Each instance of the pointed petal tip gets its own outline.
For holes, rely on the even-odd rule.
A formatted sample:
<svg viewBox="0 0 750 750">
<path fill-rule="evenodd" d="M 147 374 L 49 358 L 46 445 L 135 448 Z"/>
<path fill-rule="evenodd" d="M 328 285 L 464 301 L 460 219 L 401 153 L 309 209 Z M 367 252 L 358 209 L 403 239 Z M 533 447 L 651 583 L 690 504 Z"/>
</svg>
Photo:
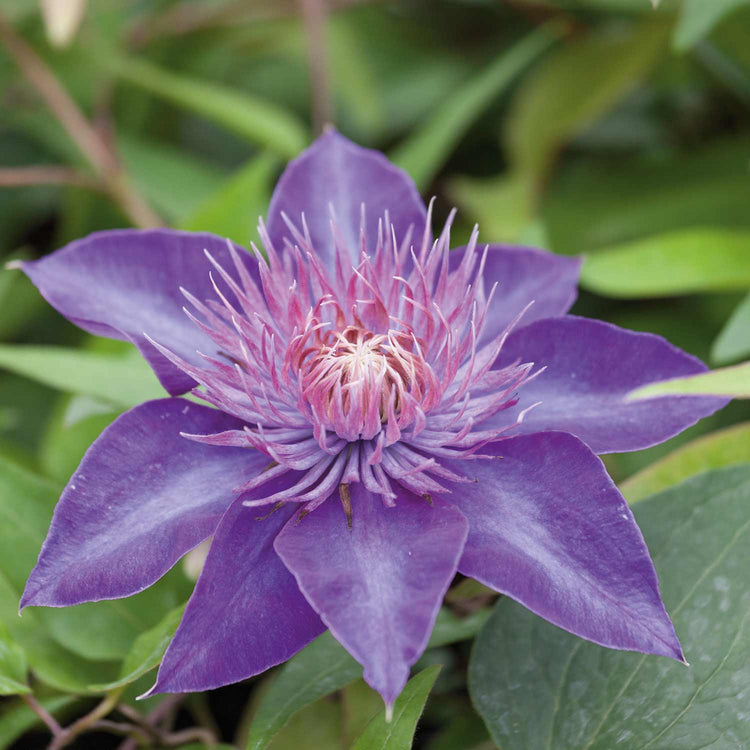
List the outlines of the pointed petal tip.
<svg viewBox="0 0 750 750">
<path fill-rule="evenodd" d="M 10 260 L 3 265 L 6 270 L 23 270 L 24 266 L 24 262 L 20 260 Z"/>
<path fill-rule="evenodd" d="M 390 724 L 393 718 L 393 714 L 394 702 L 385 702 L 385 719 L 386 723 Z"/>
</svg>

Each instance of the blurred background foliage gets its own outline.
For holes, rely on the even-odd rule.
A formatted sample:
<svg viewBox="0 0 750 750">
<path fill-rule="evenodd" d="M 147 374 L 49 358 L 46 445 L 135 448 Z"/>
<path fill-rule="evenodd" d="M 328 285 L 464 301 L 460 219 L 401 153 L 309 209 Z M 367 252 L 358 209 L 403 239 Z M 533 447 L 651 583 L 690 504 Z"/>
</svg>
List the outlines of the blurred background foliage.
<svg viewBox="0 0 750 750">
<path fill-rule="evenodd" d="M 477 221 L 483 241 L 538 245 L 563 254 L 586 254 L 581 295 L 573 312 L 656 333 L 717 367 L 750 357 L 750 0 L 663 0 L 655 10 L 649 0 L 404 0 L 400 2 L 256 0 L 1 0 L 0 5 L 0 255 L 4 262 L 40 256 L 90 232 L 114 227 L 162 225 L 215 232 L 248 246 L 280 170 L 328 120 L 357 142 L 382 150 L 411 173 L 426 197 L 435 195 L 438 219 L 459 208 L 454 245 L 462 244 Z M 122 658 L 150 666 L 190 586 L 179 569 L 152 591 L 117 605 L 25 614 L 23 628 L 9 614 L 39 547 L 55 498 L 90 443 L 122 410 L 161 393 L 150 371 L 126 345 L 87 336 L 56 314 L 17 270 L 0 272 L 0 481 L 1 615 L 60 712 L 85 704 L 58 691 L 87 694 L 122 675 Z M 634 501 L 705 469 L 750 461 L 748 402 L 738 402 L 658 449 L 607 458 L 609 470 Z M 428 710 L 425 746 L 433 750 L 480 746 L 487 736 L 464 695 L 466 650 L 428 650 L 424 664 L 445 663 Z M 319 702 L 297 714 L 271 747 L 300 747 L 300 737 L 322 736 L 309 747 L 348 747 L 378 707 L 355 682 L 334 703 Z M 269 687 L 264 681 L 248 698 L 248 686 L 226 689 L 210 704 L 221 735 L 246 740 L 250 715 Z M 0 716 L 0 745 L 6 746 L 30 727 L 34 716 L 20 706 Z M 153 655 L 131 656 L 135 638 L 151 631 Z M 193 699 L 181 712 L 206 717 L 206 701 Z M 33 543 L 14 532 L 21 520 Z"/>
</svg>

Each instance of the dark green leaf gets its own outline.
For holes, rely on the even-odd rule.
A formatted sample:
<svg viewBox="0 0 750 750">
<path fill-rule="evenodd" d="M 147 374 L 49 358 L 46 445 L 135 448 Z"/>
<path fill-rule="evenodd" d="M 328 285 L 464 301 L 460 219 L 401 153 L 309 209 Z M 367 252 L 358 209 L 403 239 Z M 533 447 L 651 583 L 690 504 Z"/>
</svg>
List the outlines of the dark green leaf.
<svg viewBox="0 0 750 750">
<path fill-rule="evenodd" d="M 523 174 L 542 175 L 550 160 L 565 143 L 607 112 L 633 88 L 650 70 L 665 50 L 668 28 L 660 21 L 651 21 L 630 30 L 621 28 L 614 32 L 596 32 L 583 39 L 576 38 L 547 58 L 531 75 L 519 90 L 507 117 L 506 139 L 515 170 Z"/>
<path fill-rule="evenodd" d="M 31 692 L 27 682 L 27 667 L 25 655 L 22 649 L 12 638 L 6 627 L 0 621 L 0 695 L 11 695 Z"/>
<path fill-rule="evenodd" d="M 655 297 L 698 292 L 743 290 L 750 287 L 750 232 L 724 229 L 697 228 L 653 236 L 597 252 L 587 258 L 581 273 L 581 282 L 586 288 L 606 296 L 628 298 Z"/>
<path fill-rule="evenodd" d="M 429 648 L 438 647 L 473 638 L 481 629 L 489 617 L 492 611 L 488 608 L 479 610 L 469 615 L 462 617 L 455 615 L 448 609 L 444 607 L 439 611 L 428 646 Z"/>
<path fill-rule="evenodd" d="M 433 115 L 420 127 L 412 131 L 408 138 L 391 154 L 392 160 L 410 174 L 420 190 L 425 190 L 450 155 L 452 150 L 475 120 L 524 69 L 547 49 L 560 37 L 561 29 L 556 26 L 545 26 L 535 31 L 509 50 L 504 50 L 493 63 L 459 88 L 451 99 L 449 107 L 442 101 Z"/>
<path fill-rule="evenodd" d="M 510 600 L 501 600 L 476 642 L 470 667 L 469 684 L 472 698 L 497 743 L 507 750 L 534 748 L 562 750 L 609 750 L 616 746 L 653 750 L 697 750 L 701 748 L 745 748 L 750 742 L 750 718 L 745 697 L 750 678 L 750 590 L 747 585 L 747 572 L 750 567 L 750 464 L 704 474 L 635 507 L 635 514 L 649 546 L 660 578 L 661 592 L 691 666 L 687 667 L 667 658 L 607 650 L 557 629 Z"/>
<path fill-rule="evenodd" d="M 619 489 L 631 504 L 675 485 L 695 475 L 715 469 L 743 463 L 750 463 L 750 423 L 746 422 L 725 429 L 712 432 L 708 435 L 692 441 L 642 470 L 619 485 Z"/>
<path fill-rule="evenodd" d="M 241 245 L 249 248 L 250 242 L 256 240 L 258 219 L 266 213 L 270 197 L 270 186 L 271 178 L 278 165 L 278 159 L 273 155 L 265 153 L 252 159 L 218 187 L 216 191 L 197 207 L 195 211 L 186 218 L 182 225 L 187 230 L 212 232 L 220 236 L 229 238 Z"/>
<path fill-rule="evenodd" d="M 152 669 L 158 666 L 167 647 L 175 632 L 184 611 L 184 604 L 171 611 L 154 627 L 143 633 L 136 639 L 124 660 L 120 670 L 120 678 L 110 683 L 91 686 L 92 691 L 103 692 L 130 684 Z"/>
<path fill-rule="evenodd" d="M 728 15 L 741 6 L 750 4 L 750 0 L 702 0 L 684 0 L 678 23 L 674 31 L 673 42 L 674 48 L 684 52 L 705 36 L 717 25 L 722 18 Z"/>
<path fill-rule="evenodd" d="M 723 329 L 713 344 L 711 355 L 712 360 L 718 364 L 726 364 L 747 357 L 750 353 L 750 293 L 735 310 Z"/>
<path fill-rule="evenodd" d="M 0 344 L 0 367 L 28 377 L 55 388 L 68 392 L 94 396 L 124 407 L 129 407 L 147 400 L 164 397 L 164 392 L 150 368 L 136 352 L 123 356 L 104 354 L 62 347 Z"/>
<path fill-rule="evenodd" d="M 153 94 L 205 117 L 235 133 L 284 157 L 291 158 L 307 145 L 308 136 L 303 126 L 295 116 L 272 103 L 255 97 L 248 93 L 226 87 L 214 82 L 198 80 L 162 69 L 142 58 L 131 57 L 107 61 L 120 78 Z"/>
<path fill-rule="evenodd" d="M 247 746 L 248 750 L 257 750 L 264 748 L 293 714 L 316 700 L 341 688 L 361 676 L 362 668 L 333 637 L 330 632 L 326 632 L 290 660 L 282 668 L 264 697 L 251 725 Z"/>
<path fill-rule="evenodd" d="M 391 720 L 387 722 L 385 711 L 376 715 L 353 746 L 351 750 L 407 750 L 411 747 L 417 723 L 423 711 L 426 701 L 440 670 L 440 666 L 436 665 L 425 669 L 411 679 L 395 702 Z"/>
</svg>

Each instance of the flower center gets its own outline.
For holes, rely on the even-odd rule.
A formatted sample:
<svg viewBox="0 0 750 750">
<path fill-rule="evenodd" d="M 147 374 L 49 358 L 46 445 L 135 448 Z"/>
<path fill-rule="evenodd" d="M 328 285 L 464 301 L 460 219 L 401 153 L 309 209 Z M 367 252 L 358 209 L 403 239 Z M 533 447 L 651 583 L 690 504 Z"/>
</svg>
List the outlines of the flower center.
<svg viewBox="0 0 750 750">
<path fill-rule="evenodd" d="M 350 439 L 356 430 L 358 437 L 370 437 L 380 430 L 381 425 L 400 414 L 408 406 L 407 402 L 420 403 L 428 391 L 436 385 L 431 368 L 423 361 L 417 340 L 403 331 L 391 330 L 384 334 L 375 334 L 359 326 L 349 326 L 340 331 L 328 331 L 312 346 L 302 353 L 300 368 L 304 396 L 313 409 L 341 436 Z"/>
</svg>

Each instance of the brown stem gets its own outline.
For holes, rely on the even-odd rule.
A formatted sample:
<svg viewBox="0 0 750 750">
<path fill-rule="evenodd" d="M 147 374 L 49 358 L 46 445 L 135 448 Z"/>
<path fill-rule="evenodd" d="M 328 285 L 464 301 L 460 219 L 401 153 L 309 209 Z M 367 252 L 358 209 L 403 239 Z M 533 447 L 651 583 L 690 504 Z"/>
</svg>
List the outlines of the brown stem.
<svg viewBox="0 0 750 750">
<path fill-rule="evenodd" d="M 152 711 L 146 717 L 125 704 L 118 705 L 118 711 L 135 723 L 143 731 L 152 736 L 157 733 L 156 726 L 161 721 L 184 700 L 185 696 L 180 694 L 167 697 Z M 136 750 L 138 746 L 138 741 L 136 737 L 130 737 L 119 746 L 118 750 Z"/>
<path fill-rule="evenodd" d="M 47 750 L 60 750 L 68 745 L 79 735 L 88 730 L 100 720 L 109 714 L 115 707 L 123 689 L 119 689 L 108 694 L 91 712 L 80 718 L 72 724 L 64 729 L 59 733 L 54 735 L 53 739 Z"/>
<path fill-rule="evenodd" d="M 0 12 L 0 40 L 13 58 L 21 71 L 36 90 L 85 157 L 104 184 L 110 194 L 136 226 L 143 227 L 159 226 L 163 223 L 134 188 L 117 159 L 60 83 L 52 71 L 38 55 L 14 30 Z"/>
<path fill-rule="evenodd" d="M 101 182 L 72 168 L 56 165 L 37 165 L 25 167 L 0 168 L 0 187 L 14 187 L 47 184 L 61 184 L 87 188 L 97 190 L 102 189 Z"/>
<path fill-rule="evenodd" d="M 325 0 L 298 0 L 306 32 L 312 97 L 312 112 L 314 131 L 319 134 L 325 127 L 333 122 L 333 109 L 328 76 L 328 60 L 326 38 L 326 9 Z"/>
<path fill-rule="evenodd" d="M 49 729 L 53 736 L 59 736 L 64 730 L 53 716 L 30 694 L 23 694 L 21 697 L 29 707 L 42 721 Z"/>
</svg>

